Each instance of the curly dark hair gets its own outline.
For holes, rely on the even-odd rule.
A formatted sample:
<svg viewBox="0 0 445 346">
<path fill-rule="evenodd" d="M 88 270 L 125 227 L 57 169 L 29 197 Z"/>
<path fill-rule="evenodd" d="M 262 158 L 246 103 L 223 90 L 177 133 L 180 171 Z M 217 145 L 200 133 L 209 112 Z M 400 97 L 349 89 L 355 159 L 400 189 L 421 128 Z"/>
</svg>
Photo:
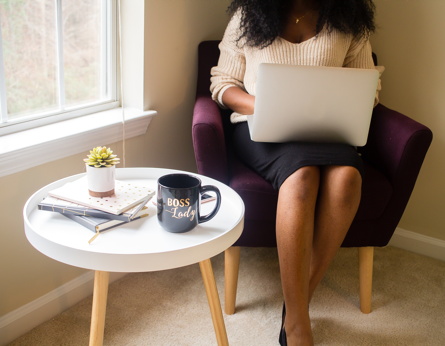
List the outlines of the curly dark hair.
<svg viewBox="0 0 445 346">
<path fill-rule="evenodd" d="M 233 0 L 228 9 L 228 13 L 232 15 L 239 10 L 241 11 L 241 34 L 239 39 L 244 38 L 246 45 L 255 47 L 264 48 L 271 44 L 283 31 L 285 22 L 292 4 L 292 0 Z M 319 16 L 316 28 L 317 34 L 326 26 L 329 31 L 335 30 L 358 37 L 368 36 L 375 31 L 374 14 L 375 6 L 372 0 L 314 0 L 319 12 Z"/>
</svg>

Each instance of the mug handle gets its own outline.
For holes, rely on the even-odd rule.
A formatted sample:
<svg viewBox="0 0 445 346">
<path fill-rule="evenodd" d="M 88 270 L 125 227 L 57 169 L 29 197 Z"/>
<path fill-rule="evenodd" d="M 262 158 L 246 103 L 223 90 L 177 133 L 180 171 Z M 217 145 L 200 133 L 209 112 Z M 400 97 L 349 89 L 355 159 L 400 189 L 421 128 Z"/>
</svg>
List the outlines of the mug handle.
<svg viewBox="0 0 445 346">
<path fill-rule="evenodd" d="M 200 189 L 200 193 L 201 195 L 205 193 L 206 192 L 211 191 L 215 193 L 216 195 L 216 203 L 215 207 L 212 212 L 204 216 L 199 215 L 198 218 L 198 223 L 202 223 L 208 221 L 214 217 L 217 213 L 219 210 L 221 202 L 221 195 L 219 190 L 216 186 L 210 185 L 205 185 L 207 186 L 202 186 Z M 201 206 L 200 204 L 199 209 L 200 211 Z"/>
</svg>

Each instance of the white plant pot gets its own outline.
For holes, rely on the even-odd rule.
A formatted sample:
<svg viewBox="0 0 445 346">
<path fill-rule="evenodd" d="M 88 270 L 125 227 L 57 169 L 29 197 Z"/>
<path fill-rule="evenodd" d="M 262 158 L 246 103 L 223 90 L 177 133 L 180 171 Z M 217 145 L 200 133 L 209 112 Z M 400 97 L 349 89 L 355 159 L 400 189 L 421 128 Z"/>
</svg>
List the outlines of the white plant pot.
<svg viewBox="0 0 445 346">
<path fill-rule="evenodd" d="M 107 167 L 103 167 L 97 168 L 92 166 L 86 165 L 86 169 L 88 186 L 89 194 L 94 197 L 109 197 L 114 195 L 115 181 L 115 166 Z"/>
</svg>

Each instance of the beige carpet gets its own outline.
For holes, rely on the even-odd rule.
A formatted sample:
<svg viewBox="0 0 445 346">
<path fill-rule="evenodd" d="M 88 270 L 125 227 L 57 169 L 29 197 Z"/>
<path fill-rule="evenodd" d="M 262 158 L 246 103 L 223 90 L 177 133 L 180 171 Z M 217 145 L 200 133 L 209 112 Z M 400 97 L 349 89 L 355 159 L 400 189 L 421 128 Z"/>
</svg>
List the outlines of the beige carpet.
<svg viewBox="0 0 445 346">
<path fill-rule="evenodd" d="M 314 337 L 317 345 L 445 345 L 445 263 L 391 247 L 376 249 L 374 269 L 373 312 L 367 316 L 359 311 L 357 265 L 356 249 L 341 249 L 336 259 L 315 295 L 310 309 L 313 323 Z M 169 271 L 131 274 L 110 285 L 108 302 L 104 345 L 217 345 L 198 265 L 194 265 Z M 237 307 L 237 312 L 230 316 L 224 316 L 230 345 L 278 345 L 278 336 L 281 320 L 282 297 L 279 278 L 276 249 L 248 248 L 242 251 Z M 45 323 L 13 342 L 12 346 L 87 345 L 91 310 L 91 299 L 86 299 L 64 313 Z M 212 260 L 221 299 L 223 296 L 223 258 L 220 254 Z"/>
</svg>

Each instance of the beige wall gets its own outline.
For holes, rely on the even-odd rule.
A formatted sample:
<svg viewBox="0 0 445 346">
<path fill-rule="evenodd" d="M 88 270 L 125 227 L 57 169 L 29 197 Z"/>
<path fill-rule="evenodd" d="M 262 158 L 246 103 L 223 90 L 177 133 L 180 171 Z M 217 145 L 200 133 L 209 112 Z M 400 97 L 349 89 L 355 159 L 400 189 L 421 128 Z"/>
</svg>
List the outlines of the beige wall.
<svg viewBox="0 0 445 346">
<path fill-rule="evenodd" d="M 152 121 L 147 134 L 130 140 L 126 143 L 127 159 L 127 166 L 143 166 L 176 168 L 188 170 L 195 170 L 191 138 L 191 122 L 196 74 L 197 54 L 197 45 L 201 40 L 221 38 L 227 19 L 224 13 L 229 1 L 221 0 L 146 0 L 146 55 L 150 65 L 145 72 L 146 94 L 146 108 L 158 110 L 158 116 Z M 22 210 L 27 198 L 39 188 L 53 181 L 85 170 L 82 163 L 83 153 L 57 162 L 47 164 L 15 174 L 1 178 L 0 215 L 2 222 L 0 230 L 0 316 L 16 309 L 36 299 L 86 272 L 52 260 L 41 254 L 30 245 L 25 237 L 22 218 Z M 109 143 L 122 158 L 122 143 Z"/>
<path fill-rule="evenodd" d="M 382 103 L 405 113 L 432 128 L 435 138 L 410 203 L 400 226 L 407 230 L 445 240 L 444 228 L 445 214 L 442 210 L 444 205 L 445 188 L 442 179 L 444 172 L 445 120 L 444 73 L 445 49 L 442 36 L 445 26 L 440 16 L 445 12 L 445 3 L 440 0 L 377 0 L 379 30 L 373 41 L 374 49 L 387 69 L 383 77 L 384 89 L 381 96 Z M 146 135 L 127 141 L 127 166 L 154 166 L 195 170 L 190 133 L 196 71 L 197 43 L 203 40 L 220 38 L 226 23 L 225 9 L 229 0 L 146 0 L 147 34 L 145 48 L 149 64 L 144 73 L 146 87 L 145 92 L 146 108 L 158 110 L 158 115 L 152 122 Z M 1 178 L 0 217 L 2 224 L 0 231 L 0 297 L 0 316 L 20 307 L 84 273 L 84 271 L 54 261 L 37 252 L 27 241 L 23 231 L 22 208 L 27 198 L 36 190 L 47 183 L 83 170 L 82 159 L 84 155 L 80 154 L 55 163 L 46 164 L 14 175 Z M 111 144 L 116 152 L 122 156 L 121 143 Z"/>
<path fill-rule="evenodd" d="M 379 56 L 379 63 L 387 67 L 383 75 L 383 88 L 381 96 L 382 103 L 401 112 L 426 125 L 432 129 L 434 136 L 433 142 L 427 156 L 416 186 L 405 213 L 399 226 L 404 229 L 439 239 L 445 240 L 445 184 L 443 179 L 445 172 L 445 48 L 444 40 L 445 24 L 442 17 L 445 13 L 445 0 L 374 0 L 377 7 L 377 18 L 378 30 L 373 40 L 373 48 Z"/>
</svg>

